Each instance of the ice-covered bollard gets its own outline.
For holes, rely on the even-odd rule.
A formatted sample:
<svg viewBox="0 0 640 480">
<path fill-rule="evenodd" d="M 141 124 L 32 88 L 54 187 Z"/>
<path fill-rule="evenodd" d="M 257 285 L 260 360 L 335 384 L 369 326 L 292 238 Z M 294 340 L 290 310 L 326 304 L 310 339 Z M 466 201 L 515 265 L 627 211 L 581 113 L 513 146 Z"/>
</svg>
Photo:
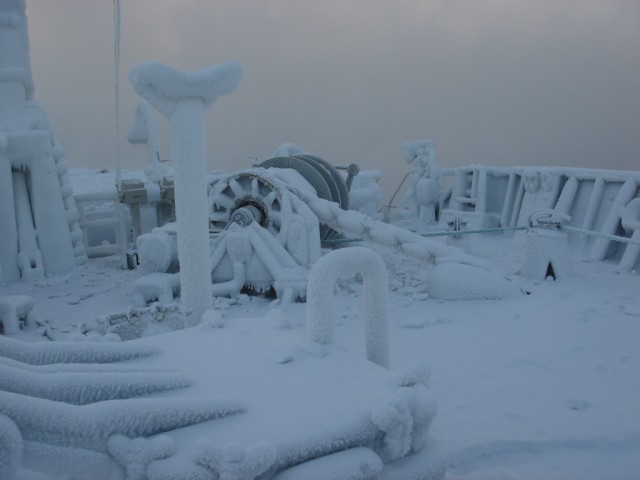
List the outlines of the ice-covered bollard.
<svg viewBox="0 0 640 480">
<path fill-rule="evenodd" d="M 387 270 L 380 256 L 371 250 L 363 247 L 352 247 L 334 251 L 319 259 L 314 265 L 309 274 L 307 292 L 307 328 L 309 340 L 323 344 L 334 343 L 333 287 L 337 279 L 354 275 L 360 273 L 363 278 L 363 295 L 366 349 L 367 359 L 384 367 L 389 367 L 388 310 L 387 298 L 388 294 L 388 279 Z"/>
<path fill-rule="evenodd" d="M 525 260 L 522 270 L 522 276 L 538 280 L 544 280 L 548 277 L 555 279 L 570 276 L 573 272 L 567 234 L 561 230 L 562 225 L 569 221 L 568 215 L 552 211 L 541 211 L 531 215 L 530 224 L 531 228 L 527 231 Z"/>
<path fill-rule="evenodd" d="M 209 237 L 204 130 L 204 110 L 212 105 L 218 96 L 230 93 L 235 89 L 241 79 L 241 66 L 233 62 L 217 65 L 189 74 L 155 62 L 133 66 L 129 75 L 135 90 L 168 118 L 170 123 L 172 156 L 174 171 L 175 198 L 178 229 L 178 255 L 180 266 L 181 304 L 185 310 L 190 312 L 187 318 L 187 325 L 196 325 L 205 311 L 212 308 L 212 299 Z"/>
</svg>

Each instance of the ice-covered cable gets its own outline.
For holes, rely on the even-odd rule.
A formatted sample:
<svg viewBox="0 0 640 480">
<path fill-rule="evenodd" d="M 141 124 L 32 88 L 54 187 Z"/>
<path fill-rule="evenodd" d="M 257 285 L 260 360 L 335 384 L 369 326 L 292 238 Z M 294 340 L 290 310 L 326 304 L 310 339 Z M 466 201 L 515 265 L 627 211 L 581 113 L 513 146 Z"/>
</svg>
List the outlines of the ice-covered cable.
<svg viewBox="0 0 640 480">
<path fill-rule="evenodd" d="M 160 350 L 153 346 L 135 344 L 103 343 L 58 342 L 48 343 L 27 343 L 0 336 L 0 356 L 5 357 L 25 363 L 35 365 L 43 365 L 57 363 L 108 363 L 160 354 Z"/>
<path fill-rule="evenodd" d="M 396 249 L 414 258 L 435 263 L 444 262 L 453 262 L 471 265 L 484 269 L 490 268 L 486 261 L 471 256 L 454 247 L 441 244 L 399 227 L 374 220 L 364 214 L 351 210 L 347 211 L 340 209 L 337 204 L 320 198 L 303 190 L 296 190 L 296 194 L 306 202 L 321 222 L 336 230 L 392 248 Z"/>
</svg>

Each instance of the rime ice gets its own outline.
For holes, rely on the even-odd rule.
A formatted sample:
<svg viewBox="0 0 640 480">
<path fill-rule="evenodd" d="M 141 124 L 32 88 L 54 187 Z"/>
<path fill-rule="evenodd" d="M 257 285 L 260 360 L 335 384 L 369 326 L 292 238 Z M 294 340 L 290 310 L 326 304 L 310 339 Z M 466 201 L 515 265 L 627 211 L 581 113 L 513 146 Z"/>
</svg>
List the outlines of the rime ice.
<svg viewBox="0 0 640 480">
<path fill-rule="evenodd" d="M 0 37 L 2 41 L 2 54 L 0 58 L 0 206 L 0 267 L 5 281 L 14 281 L 20 278 L 42 278 L 47 274 L 67 272 L 77 264 L 86 262 L 86 253 L 78 220 L 78 214 L 68 177 L 64 149 L 53 135 L 45 110 L 33 100 L 34 90 L 29 57 L 29 44 L 24 0 L 0 2 Z"/>
<path fill-rule="evenodd" d="M 227 94 L 234 90 L 240 80 L 241 70 L 238 64 L 230 63 L 208 68 L 192 74 L 185 74 L 167 66 L 155 63 L 148 63 L 132 68 L 130 78 L 135 90 L 169 119 L 171 128 L 171 141 L 175 183 L 176 213 L 179 228 L 178 243 L 178 255 L 181 266 L 180 274 L 181 286 L 181 302 L 188 315 L 188 324 L 197 324 L 202 314 L 212 307 L 211 295 L 208 229 L 206 171 L 204 144 L 204 110 L 212 105 L 218 96 Z"/>
</svg>

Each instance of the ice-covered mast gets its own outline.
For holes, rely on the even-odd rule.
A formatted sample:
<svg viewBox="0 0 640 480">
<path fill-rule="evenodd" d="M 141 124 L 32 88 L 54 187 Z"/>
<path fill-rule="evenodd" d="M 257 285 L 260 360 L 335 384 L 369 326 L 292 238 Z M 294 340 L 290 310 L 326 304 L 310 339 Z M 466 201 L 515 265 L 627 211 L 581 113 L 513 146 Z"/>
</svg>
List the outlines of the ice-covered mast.
<svg viewBox="0 0 640 480">
<path fill-rule="evenodd" d="M 233 62 L 214 66 L 189 74 L 178 71 L 168 66 L 151 62 L 135 66 L 130 72 L 130 79 L 136 91 L 169 119 L 175 191 L 176 215 L 178 226 L 178 257 L 180 265 L 181 297 L 181 306 L 190 313 L 186 322 L 190 325 L 197 324 L 205 311 L 212 308 L 211 268 L 208 224 L 209 220 L 207 194 L 204 128 L 204 111 L 213 104 L 217 97 L 232 92 L 239 83 L 241 76 L 241 67 Z"/>
<path fill-rule="evenodd" d="M 62 273 L 87 259 L 78 222 L 78 215 L 67 176 L 67 168 L 62 147 L 53 136 L 44 110 L 33 101 L 34 89 L 30 65 L 26 5 L 24 0 L 0 0 L 0 206 L 0 263 L 5 282 L 25 278 L 41 277 L 47 273 Z"/>
</svg>

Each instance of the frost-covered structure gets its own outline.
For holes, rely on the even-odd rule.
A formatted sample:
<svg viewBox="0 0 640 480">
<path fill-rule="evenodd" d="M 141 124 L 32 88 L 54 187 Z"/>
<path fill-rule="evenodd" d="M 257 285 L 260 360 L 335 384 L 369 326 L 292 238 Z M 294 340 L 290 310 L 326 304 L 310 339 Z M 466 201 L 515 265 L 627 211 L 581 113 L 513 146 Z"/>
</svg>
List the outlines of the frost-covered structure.
<svg viewBox="0 0 640 480">
<path fill-rule="evenodd" d="M 86 261 L 86 254 L 78 221 L 78 216 L 67 175 L 67 167 L 62 146 L 54 136 L 45 112 L 34 100 L 34 88 L 30 66 L 26 8 L 24 0 L 1 0 L 0 5 L 0 203 L 0 265 L 5 281 L 14 281 L 21 278 L 40 278 L 47 274 L 65 272 Z"/>
<path fill-rule="evenodd" d="M 335 341 L 334 326 L 333 290 L 336 279 L 361 274 L 363 278 L 363 290 L 364 332 L 367 354 L 367 359 L 384 367 L 389 367 L 388 310 L 387 297 L 388 289 L 387 270 L 381 258 L 372 250 L 362 247 L 354 247 L 334 251 L 324 256 L 314 264 L 309 277 L 307 296 L 307 329 L 310 340 L 324 345 Z"/>
<path fill-rule="evenodd" d="M 620 266 L 621 270 L 628 271 L 632 269 L 640 257 L 640 198 L 635 198 L 628 203 L 621 211 L 621 216 L 620 218 L 622 227 L 627 235 L 630 235 L 630 240 L 636 243 L 630 243 L 626 248 L 620 262 Z"/>
<path fill-rule="evenodd" d="M 571 219 L 568 215 L 559 215 L 552 211 L 542 211 L 532 214 L 530 221 L 531 228 L 527 229 L 525 260 L 522 270 L 522 275 L 526 277 L 541 280 L 550 277 L 554 279 L 565 278 L 573 274 L 573 271 L 567 233 L 561 230 L 563 225 Z"/>
<path fill-rule="evenodd" d="M 320 223 L 306 204 L 294 193 L 294 189 L 305 189 L 315 195 L 316 191 L 296 170 L 276 168 L 258 168 L 248 171 L 242 171 L 220 179 L 212 186 L 209 196 L 209 215 L 210 223 L 216 233 L 212 243 L 212 279 L 214 283 L 214 294 L 222 296 L 236 296 L 245 287 L 261 293 L 273 288 L 278 296 L 289 301 L 304 297 L 308 269 L 320 256 Z"/>
<path fill-rule="evenodd" d="M 235 297 L 245 289 L 255 292 L 271 291 L 286 302 L 305 297 L 309 269 L 320 257 L 322 244 L 332 246 L 350 239 L 366 240 L 399 250 L 406 254 L 427 262 L 448 261 L 486 268 L 486 264 L 456 248 L 444 245 L 404 229 L 378 221 L 366 214 L 349 209 L 349 192 L 344 177 L 328 162 L 312 155 L 270 158 L 252 169 L 214 176 L 209 187 L 209 223 L 211 234 L 211 277 L 214 295 Z M 146 303 L 157 300 L 170 302 L 179 289 L 174 272 L 180 262 L 175 253 L 175 236 L 168 227 L 139 238 L 139 249 L 142 267 L 153 273 L 137 281 L 137 290 Z"/>
<path fill-rule="evenodd" d="M 400 214 L 406 214 L 402 209 L 408 209 L 408 215 L 417 218 L 421 224 L 435 224 L 437 216 L 441 186 L 441 174 L 437 163 L 435 142 L 431 140 L 422 140 L 403 144 L 404 160 L 414 167 L 410 186 L 400 202 L 399 209 Z"/>
<path fill-rule="evenodd" d="M 19 465 L 49 474 L 78 476 L 84 478 L 109 478 L 146 479 L 146 466 L 153 461 L 173 455 L 174 445 L 172 440 L 160 437 L 148 441 L 144 438 L 166 431 L 242 412 L 244 408 L 239 402 L 224 398 L 148 398 L 149 394 L 184 388 L 192 384 L 190 379 L 181 374 L 163 369 L 116 364 L 123 360 L 156 355 L 159 350 L 141 345 L 114 343 L 87 343 L 61 342 L 23 346 L 22 342 L 0 337 L 0 470 L 3 479 L 11 480 Z"/>
<path fill-rule="evenodd" d="M 445 183 L 449 186 L 444 189 L 442 211 L 438 224 L 445 229 L 447 224 L 458 217 L 467 223 L 467 229 L 527 227 L 532 214 L 541 211 L 552 211 L 560 215 L 568 215 L 568 220 L 561 228 L 567 233 L 571 250 L 580 252 L 597 261 L 608 259 L 619 262 L 620 270 L 631 271 L 638 266 L 638 243 L 635 225 L 638 217 L 637 200 L 640 196 L 640 172 L 551 167 L 498 167 L 475 165 L 456 168 L 441 168 Z"/>
<path fill-rule="evenodd" d="M 25 324 L 30 323 L 30 312 L 33 307 L 33 299 L 27 295 L 4 295 L 0 297 L 0 326 L 4 334 L 8 335 L 18 333 L 21 323 Z"/>
<path fill-rule="evenodd" d="M 248 329 L 234 322 L 223 323 L 209 314 L 210 326 L 130 342 L 68 342 L 24 343 L 0 336 L 0 471 L 3 479 L 12 480 L 19 467 L 25 472 L 39 471 L 51 476 L 116 480 L 221 479 L 325 478 L 328 471 L 336 478 L 374 479 L 391 467 L 388 478 L 396 478 L 393 467 L 403 468 L 400 460 L 415 455 L 410 464 L 421 472 L 421 479 L 438 480 L 444 477 L 444 461 L 427 434 L 437 408 L 428 387 L 429 369 L 424 363 L 410 364 L 394 372 L 367 361 L 349 356 L 343 349 L 304 341 L 304 337 L 256 318 Z M 233 369 L 201 367 L 232 361 Z M 274 356 L 274 345 L 284 350 Z M 383 353 L 383 341 L 375 349 Z M 166 369 L 168 363 L 178 371 Z"/>
<path fill-rule="evenodd" d="M 167 66 L 155 63 L 148 63 L 134 67 L 130 73 L 130 79 L 136 91 L 169 119 L 171 130 L 171 143 L 174 168 L 176 213 L 179 230 L 178 241 L 178 255 L 180 262 L 181 302 L 188 315 L 188 324 L 197 324 L 202 314 L 212 307 L 210 280 L 209 245 L 205 148 L 204 135 L 204 110 L 212 105 L 217 97 L 232 92 L 240 82 L 241 68 L 237 63 L 222 64 L 190 74 L 185 74 Z"/>
<path fill-rule="evenodd" d="M 361 170 L 353 179 L 350 191 L 350 209 L 358 211 L 367 215 L 374 219 L 378 220 L 382 219 L 381 211 L 382 207 L 383 197 L 381 189 L 378 183 L 382 176 L 382 172 L 378 170 Z"/>
</svg>

